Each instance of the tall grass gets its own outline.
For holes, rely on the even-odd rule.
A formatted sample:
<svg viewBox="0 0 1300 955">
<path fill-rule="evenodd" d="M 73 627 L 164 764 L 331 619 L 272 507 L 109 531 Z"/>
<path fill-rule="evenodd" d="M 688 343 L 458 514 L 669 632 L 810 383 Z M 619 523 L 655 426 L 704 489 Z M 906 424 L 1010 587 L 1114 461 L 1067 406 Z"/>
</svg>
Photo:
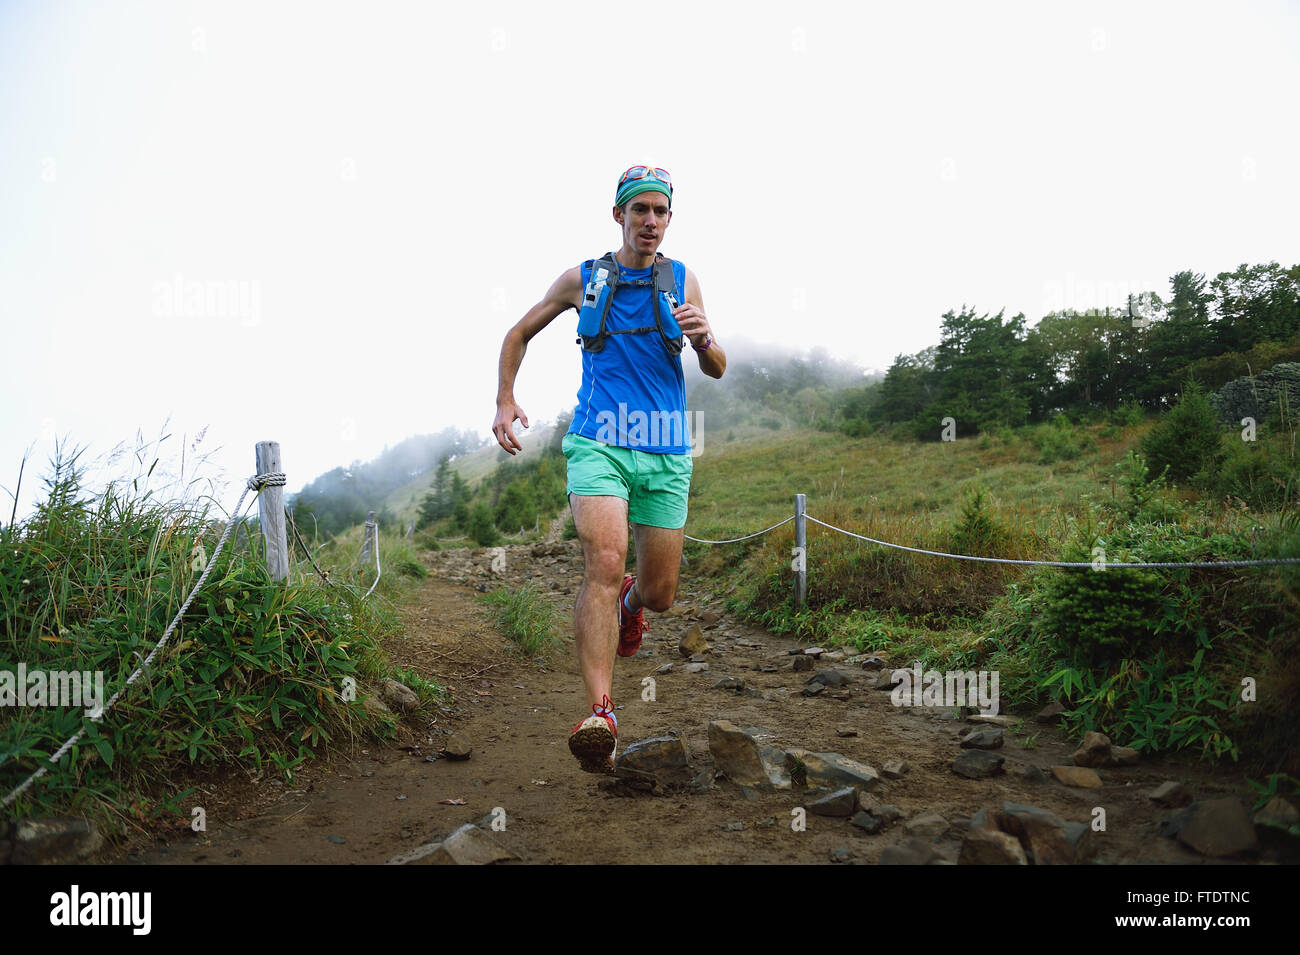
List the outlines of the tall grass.
<svg viewBox="0 0 1300 955">
<path fill-rule="evenodd" d="M 175 777 L 191 766 L 238 765 L 251 773 L 286 772 L 321 750 L 384 728 L 361 705 L 368 685 L 386 670 L 377 643 L 400 628 L 395 614 L 345 578 L 328 587 L 296 566 L 287 581 L 272 582 L 265 569 L 257 536 L 238 529 L 217 559 L 205 583 L 152 665 L 101 720 L 91 720 L 80 708 L 0 706 L 0 794 L 7 795 L 79 729 L 87 730 L 82 742 L 6 809 L 17 816 L 77 812 L 109 823 L 109 832 L 145 827 L 160 816 L 190 806 Z M 0 527 L 0 601 L 5 643 L 0 669 L 102 671 L 107 697 L 116 692 L 160 638 L 213 555 L 224 526 L 213 500 L 161 500 L 138 479 L 111 483 L 95 496 L 83 491 L 84 468 L 60 449 L 45 482 L 48 491 L 32 517 Z"/>
<path fill-rule="evenodd" d="M 530 582 L 515 590 L 499 587 L 477 598 L 483 604 L 488 607 L 499 628 L 526 656 L 536 659 L 546 659 L 563 647 L 564 617 L 553 601 Z"/>
</svg>

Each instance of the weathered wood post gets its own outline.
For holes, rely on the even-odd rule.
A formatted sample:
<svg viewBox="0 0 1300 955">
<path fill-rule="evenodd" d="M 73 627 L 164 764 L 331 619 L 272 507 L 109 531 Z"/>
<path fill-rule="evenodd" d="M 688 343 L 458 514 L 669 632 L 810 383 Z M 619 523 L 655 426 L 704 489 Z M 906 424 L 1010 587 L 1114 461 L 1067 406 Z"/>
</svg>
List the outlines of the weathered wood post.
<svg viewBox="0 0 1300 955">
<path fill-rule="evenodd" d="M 805 606 L 807 589 L 806 572 L 806 523 L 805 518 L 806 502 L 805 495 L 801 493 L 795 495 L 794 523 L 795 527 L 795 540 L 792 565 L 796 575 L 796 605 L 800 610 Z"/>
<path fill-rule="evenodd" d="M 372 536 L 376 531 L 375 511 L 369 510 L 367 518 L 363 530 L 363 544 L 360 559 L 360 566 L 364 567 L 368 558 Z"/>
<path fill-rule="evenodd" d="M 282 484 L 267 484 L 262 487 L 258 496 L 259 510 L 259 523 L 265 539 L 267 568 L 272 580 L 279 581 L 287 578 L 289 566 L 289 554 L 286 535 L 284 488 Z M 279 442 L 265 441 L 256 443 L 256 472 L 258 476 L 283 471 Z"/>
</svg>

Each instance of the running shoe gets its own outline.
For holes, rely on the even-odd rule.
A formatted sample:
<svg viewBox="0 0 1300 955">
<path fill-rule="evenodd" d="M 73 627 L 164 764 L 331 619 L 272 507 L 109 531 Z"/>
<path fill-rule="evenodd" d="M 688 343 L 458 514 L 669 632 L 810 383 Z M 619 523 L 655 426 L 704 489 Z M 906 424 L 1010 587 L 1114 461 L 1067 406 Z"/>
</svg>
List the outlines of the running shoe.
<svg viewBox="0 0 1300 955">
<path fill-rule="evenodd" d="M 619 595 L 619 642 L 617 652 L 620 657 L 632 657 L 639 649 L 645 629 L 643 607 L 634 614 L 629 614 L 623 601 L 635 583 L 635 577 L 627 574 Z"/>
<path fill-rule="evenodd" d="M 584 771 L 596 773 L 611 773 L 614 767 L 613 758 L 617 743 L 617 721 L 614 715 L 612 703 L 606 695 L 600 704 L 592 703 L 593 714 L 575 725 L 569 737 L 569 747 L 574 756 L 578 758 L 581 767 Z"/>
</svg>

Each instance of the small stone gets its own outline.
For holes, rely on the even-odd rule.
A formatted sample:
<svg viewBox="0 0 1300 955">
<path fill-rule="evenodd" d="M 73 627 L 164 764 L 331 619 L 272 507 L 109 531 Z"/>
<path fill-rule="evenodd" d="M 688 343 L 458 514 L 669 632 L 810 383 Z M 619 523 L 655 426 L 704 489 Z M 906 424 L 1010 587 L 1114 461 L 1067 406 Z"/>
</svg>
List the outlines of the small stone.
<svg viewBox="0 0 1300 955">
<path fill-rule="evenodd" d="M 744 681 L 731 676 L 726 676 L 717 681 L 712 687 L 712 689 L 717 689 L 738 691 L 742 691 L 746 685 Z"/>
<path fill-rule="evenodd" d="M 881 819 L 886 826 L 890 825 L 904 817 L 904 812 L 900 807 L 890 804 L 879 804 L 872 810 L 872 814 Z"/>
<path fill-rule="evenodd" d="M 809 685 L 819 683 L 828 687 L 838 687 L 843 685 L 848 682 L 848 678 L 844 674 L 834 669 L 820 670 L 808 679 Z"/>
<path fill-rule="evenodd" d="M 788 790 L 792 785 L 784 766 L 786 759 L 784 752 L 777 750 L 762 750 L 753 732 L 741 728 L 727 720 L 716 720 L 708 724 L 708 741 L 715 771 L 724 775 L 739 786 L 770 790 Z"/>
<path fill-rule="evenodd" d="M 705 625 L 710 625 L 718 623 L 721 619 L 721 614 L 713 611 L 708 611 L 701 614 L 700 617 L 701 623 Z"/>
<path fill-rule="evenodd" d="M 968 721 L 975 723 L 984 724 L 1005 728 L 1013 728 L 1021 721 L 1017 718 L 1005 715 L 976 713 L 968 717 Z"/>
<path fill-rule="evenodd" d="M 954 773 L 970 779 L 980 779 L 992 777 L 1002 772 L 1002 767 L 1005 757 L 982 750 L 972 749 L 961 753 L 954 761 L 951 767 Z"/>
<path fill-rule="evenodd" d="M 1154 790 L 1147 794 L 1147 798 L 1161 806 L 1168 808 L 1176 808 L 1188 805 L 1191 801 L 1191 795 L 1180 781 L 1169 780 L 1162 783 Z"/>
<path fill-rule="evenodd" d="M 875 834 L 883 830 L 885 826 L 884 820 L 866 811 L 858 811 L 851 817 L 851 824 L 870 834 Z"/>
<path fill-rule="evenodd" d="M 699 663 L 706 662 L 706 658 L 705 654 L 701 653 L 696 653 L 689 658 L 689 662 L 695 663 Z"/>
<path fill-rule="evenodd" d="M 1053 724 L 1059 722 L 1060 718 L 1067 710 L 1060 702 L 1055 701 L 1045 706 L 1036 714 L 1035 718 L 1036 722 Z"/>
<path fill-rule="evenodd" d="M 668 663 L 657 668 L 656 672 L 660 674 L 668 673 L 672 671 L 674 664 Z"/>
<path fill-rule="evenodd" d="M 324 841 L 339 845 L 346 844 L 346 839 L 336 834 L 329 834 L 324 837 Z"/>
<path fill-rule="evenodd" d="M 906 761 L 898 759 L 891 759 L 884 762 L 881 771 L 882 775 L 890 779 L 898 779 L 905 775 L 910 767 Z"/>
<path fill-rule="evenodd" d="M 1073 753 L 1072 758 L 1076 766 L 1093 767 L 1105 765 L 1110 760 L 1111 746 L 1111 740 L 1105 735 L 1097 732 L 1089 731 L 1085 735 L 1082 745 Z"/>
<path fill-rule="evenodd" d="M 710 665 L 706 662 L 691 662 L 685 664 L 682 671 L 689 674 L 708 672 Z"/>
<path fill-rule="evenodd" d="M 448 758 L 459 761 L 469 759 L 472 751 L 472 746 L 468 738 L 460 733 L 453 733 L 445 742 L 443 751 Z"/>
<path fill-rule="evenodd" d="M 794 657 L 793 664 L 793 668 L 795 672 L 812 670 L 815 662 L 809 657 L 802 655 Z"/>
<path fill-rule="evenodd" d="M 930 864 L 940 859 L 940 855 L 932 844 L 923 839 L 912 837 L 902 844 L 885 848 L 878 859 L 878 865 L 925 865 Z"/>
<path fill-rule="evenodd" d="M 365 697 L 362 701 L 363 707 L 367 714 L 373 717 L 389 716 L 393 715 L 392 710 L 377 696 L 370 695 Z"/>
<path fill-rule="evenodd" d="M 673 734 L 636 741 L 626 748 L 615 760 L 615 775 L 649 777 L 661 784 L 685 783 L 690 775 L 688 769 L 688 754 L 680 735 Z"/>
<path fill-rule="evenodd" d="M 850 864 L 854 858 L 853 854 L 847 849 L 843 848 L 835 848 L 830 850 L 829 857 L 831 862 L 837 864 Z"/>
<path fill-rule="evenodd" d="M 1078 766 L 1053 766 L 1050 771 L 1058 781 L 1069 787 L 1095 789 L 1102 787 L 1102 782 L 1096 771 L 1090 768 Z"/>
<path fill-rule="evenodd" d="M 428 858 L 430 864 L 485 865 L 519 858 L 516 854 L 500 846 L 485 832 L 472 822 L 458 829 L 442 841 L 438 849 L 431 853 Z"/>
<path fill-rule="evenodd" d="M 1274 796 L 1270 801 L 1254 813 L 1253 820 L 1254 824 L 1274 828 L 1288 829 L 1300 822 L 1300 812 L 1289 802 L 1281 796 Z"/>
<path fill-rule="evenodd" d="M 1029 860 L 1036 865 L 1061 864 L 1073 864 L 1085 861 L 1097 851 L 1090 826 L 1082 823 L 1064 823 L 1056 815 L 1038 808 L 1004 801 L 1001 812 L 996 815 L 997 828 L 1018 838 Z"/>
<path fill-rule="evenodd" d="M 804 649 L 803 653 L 811 657 L 815 658 L 819 657 L 826 652 L 824 648 L 820 647 L 812 647 Z"/>
<path fill-rule="evenodd" d="M 870 656 L 861 662 L 861 668 L 865 670 L 879 670 L 887 668 L 886 661 L 877 656 Z"/>
<path fill-rule="evenodd" d="M 945 833 L 949 827 L 949 823 L 943 816 L 933 812 L 925 812 L 908 821 L 904 826 L 910 835 L 932 841 Z"/>
<path fill-rule="evenodd" d="M 746 827 L 743 822 L 737 821 L 729 821 L 723 828 L 727 831 L 744 831 Z"/>
<path fill-rule="evenodd" d="M 986 829 L 976 829 L 967 833 L 963 841 L 958 860 L 958 865 L 1027 865 L 1028 861 L 1021 843 L 1016 837 L 1001 831 Z"/>
<path fill-rule="evenodd" d="M 981 728 L 977 727 L 962 738 L 960 745 L 963 749 L 975 749 L 988 750 L 1000 748 L 1004 745 L 1004 731 L 1000 728 Z"/>
<path fill-rule="evenodd" d="M 845 786 L 854 786 L 865 791 L 873 790 L 879 783 L 879 775 L 874 768 L 836 753 L 812 753 L 802 750 L 795 749 L 787 752 L 802 763 L 807 785 L 837 788 Z"/>
<path fill-rule="evenodd" d="M 805 807 L 809 813 L 830 817 L 847 818 L 853 815 L 856 807 L 857 791 L 854 787 L 844 787 L 809 803 Z"/>
<path fill-rule="evenodd" d="M 1016 774 L 1027 782 L 1034 783 L 1042 783 L 1047 780 L 1047 776 L 1042 769 L 1035 765 L 1029 764 L 1019 765 L 1015 770 Z"/>
<path fill-rule="evenodd" d="M 838 662 L 845 659 L 845 653 L 840 650 L 835 650 L 823 653 L 820 659 L 827 662 Z"/>
<path fill-rule="evenodd" d="M 1140 751 L 1130 747 L 1112 746 L 1110 752 L 1110 758 L 1106 765 L 1111 766 L 1121 766 L 1125 767 L 1137 765 L 1140 760 Z"/>
<path fill-rule="evenodd" d="M 1187 823 L 1176 834 L 1179 840 L 1202 855 L 1213 857 L 1229 856 L 1253 850 L 1258 846 L 1253 824 L 1239 800 L 1231 797 L 1195 802 L 1188 809 Z"/>
<path fill-rule="evenodd" d="M 700 627 L 695 625 L 681 638 L 678 649 L 683 658 L 689 658 L 696 654 L 708 652 L 709 647 Z"/>
<path fill-rule="evenodd" d="M 419 704 L 418 696 L 412 690 L 401 683 L 390 678 L 386 678 L 380 682 L 381 695 L 384 702 L 393 708 L 405 713 L 414 710 Z"/>
<path fill-rule="evenodd" d="M 846 738 L 857 737 L 859 734 L 856 728 L 845 726 L 837 728 L 836 733 L 837 737 Z"/>
<path fill-rule="evenodd" d="M 30 819 L 16 821 L 12 828 L 10 862 L 15 865 L 50 864 L 68 864 L 91 855 L 99 850 L 104 838 L 94 823 L 82 818 L 60 818 Z"/>
<path fill-rule="evenodd" d="M 825 689 L 825 685 L 820 683 L 811 683 L 804 687 L 801 692 L 801 696 L 808 697 L 814 697 L 821 694 Z"/>
</svg>

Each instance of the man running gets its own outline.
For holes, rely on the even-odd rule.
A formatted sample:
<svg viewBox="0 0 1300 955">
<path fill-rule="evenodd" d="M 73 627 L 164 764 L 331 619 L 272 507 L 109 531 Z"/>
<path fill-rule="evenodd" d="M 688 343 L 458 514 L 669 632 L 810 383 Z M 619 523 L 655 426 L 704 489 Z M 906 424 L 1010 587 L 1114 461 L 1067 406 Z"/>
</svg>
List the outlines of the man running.
<svg viewBox="0 0 1300 955">
<path fill-rule="evenodd" d="M 727 357 L 712 335 L 696 276 L 682 264 L 656 254 L 671 219 L 672 181 L 665 169 L 634 165 L 619 178 L 612 212 L 623 233 L 621 248 L 612 255 L 564 271 L 543 297 L 505 336 L 500 358 L 497 410 L 492 430 L 500 445 L 512 455 L 522 449 L 512 429 L 516 418 L 527 428 L 529 419 L 514 398 L 513 385 L 529 341 L 564 310 L 579 309 L 582 377 L 573 419 L 562 445 L 567 460 L 569 501 L 584 554 L 584 580 L 575 605 L 575 646 L 592 713 L 573 728 L 568 744 L 584 770 L 603 773 L 612 769 L 618 725 L 610 695 L 615 655 L 629 657 L 638 652 L 644 627 L 643 607 L 662 613 L 672 605 L 677 588 L 692 462 L 686 427 L 685 386 L 680 353 L 684 334 L 706 376 L 722 378 Z M 629 522 L 634 533 L 637 576 L 624 575 Z"/>
</svg>

